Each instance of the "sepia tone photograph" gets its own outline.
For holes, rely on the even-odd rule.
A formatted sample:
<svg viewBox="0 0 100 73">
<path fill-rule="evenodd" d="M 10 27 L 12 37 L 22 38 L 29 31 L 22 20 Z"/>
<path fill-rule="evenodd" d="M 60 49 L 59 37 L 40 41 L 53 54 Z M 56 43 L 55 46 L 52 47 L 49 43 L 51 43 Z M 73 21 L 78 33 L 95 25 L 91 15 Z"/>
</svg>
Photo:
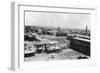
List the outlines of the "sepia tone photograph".
<svg viewBox="0 0 100 73">
<path fill-rule="evenodd" d="M 90 41 L 91 31 L 90 27 L 91 23 L 91 15 L 87 13 L 80 13 L 62 12 L 58 12 L 40 11 L 25 11 L 24 14 L 24 60 L 25 62 L 36 61 L 43 61 L 60 60 L 72 60 L 89 59 L 91 56 Z"/>
</svg>

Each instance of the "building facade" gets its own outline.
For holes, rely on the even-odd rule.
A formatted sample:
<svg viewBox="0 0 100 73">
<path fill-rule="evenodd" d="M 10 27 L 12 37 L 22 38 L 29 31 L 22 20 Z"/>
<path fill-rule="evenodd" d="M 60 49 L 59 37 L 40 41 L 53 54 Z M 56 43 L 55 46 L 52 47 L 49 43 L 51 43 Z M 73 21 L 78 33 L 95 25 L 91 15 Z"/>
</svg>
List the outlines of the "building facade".
<svg viewBox="0 0 100 73">
<path fill-rule="evenodd" d="M 73 49 L 82 53 L 86 55 L 90 56 L 90 39 L 84 38 L 84 35 L 83 37 L 79 38 L 81 37 L 72 37 L 67 39 L 70 40 L 70 44 L 69 48 Z"/>
</svg>

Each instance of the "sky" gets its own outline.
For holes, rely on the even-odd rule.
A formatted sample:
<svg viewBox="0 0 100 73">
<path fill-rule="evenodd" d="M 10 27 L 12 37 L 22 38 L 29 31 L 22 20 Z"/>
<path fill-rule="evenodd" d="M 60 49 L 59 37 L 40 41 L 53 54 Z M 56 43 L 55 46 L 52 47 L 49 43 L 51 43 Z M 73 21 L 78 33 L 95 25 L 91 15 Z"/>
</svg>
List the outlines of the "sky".
<svg viewBox="0 0 100 73">
<path fill-rule="evenodd" d="M 46 26 L 55 27 L 68 28 L 81 29 L 85 29 L 86 27 L 87 25 L 89 30 L 90 29 L 91 15 L 85 14 L 79 14 L 65 13 L 56 13 L 42 12 L 25 12 L 25 25 L 40 26 Z"/>
</svg>

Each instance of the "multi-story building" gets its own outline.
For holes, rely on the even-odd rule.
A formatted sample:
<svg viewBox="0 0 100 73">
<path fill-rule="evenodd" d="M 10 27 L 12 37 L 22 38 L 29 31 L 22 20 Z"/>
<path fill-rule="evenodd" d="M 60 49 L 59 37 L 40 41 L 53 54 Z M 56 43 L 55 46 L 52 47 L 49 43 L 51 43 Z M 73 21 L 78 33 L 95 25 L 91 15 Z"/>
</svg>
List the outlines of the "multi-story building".
<svg viewBox="0 0 100 73">
<path fill-rule="evenodd" d="M 82 53 L 86 55 L 90 56 L 90 37 L 85 36 L 81 35 L 72 37 L 71 36 L 69 36 L 71 37 L 66 39 L 70 40 L 70 47 L 69 48 L 73 49 Z"/>
</svg>

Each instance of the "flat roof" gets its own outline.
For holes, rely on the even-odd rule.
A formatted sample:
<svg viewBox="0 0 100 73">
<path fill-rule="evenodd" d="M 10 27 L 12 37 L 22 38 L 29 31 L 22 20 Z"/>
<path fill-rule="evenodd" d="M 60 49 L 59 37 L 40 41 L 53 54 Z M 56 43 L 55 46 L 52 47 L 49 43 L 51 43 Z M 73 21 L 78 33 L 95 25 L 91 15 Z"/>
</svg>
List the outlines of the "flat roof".
<svg viewBox="0 0 100 73">
<path fill-rule="evenodd" d="M 46 40 L 44 41 L 32 42 L 32 44 L 40 45 L 45 44 L 55 44 L 59 42 L 55 41 L 50 41 Z"/>
<path fill-rule="evenodd" d="M 83 41 L 90 42 L 90 40 L 82 38 L 76 37 L 74 37 L 74 39 Z"/>
<path fill-rule="evenodd" d="M 90 40 L 90 37 L 85 35 L 76 34 L 76 36 L 85 38 L 89 38 Z"/>
</svg>

